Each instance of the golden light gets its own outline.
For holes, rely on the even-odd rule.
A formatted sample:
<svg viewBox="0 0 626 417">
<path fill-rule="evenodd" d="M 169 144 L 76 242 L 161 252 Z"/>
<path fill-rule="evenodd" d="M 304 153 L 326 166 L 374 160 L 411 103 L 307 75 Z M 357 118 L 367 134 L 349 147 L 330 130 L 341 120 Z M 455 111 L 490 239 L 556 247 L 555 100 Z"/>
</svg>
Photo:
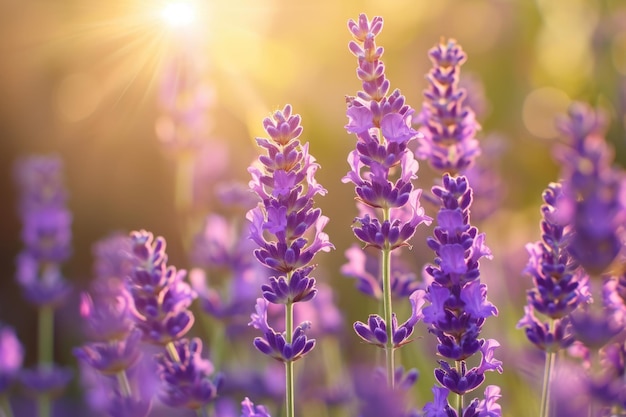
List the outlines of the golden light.
<svg viewBox="0 0 626 417">
<path fill-rule="evenodd" d="M 190 2 L 177 1 L 179 2 L 170 2 L 165 5 L 161 12 L 162 19 L 169 25 L 173 27 L 182 27 L 190 25 L 195 20 L 195 11 Z"/>
</svg>

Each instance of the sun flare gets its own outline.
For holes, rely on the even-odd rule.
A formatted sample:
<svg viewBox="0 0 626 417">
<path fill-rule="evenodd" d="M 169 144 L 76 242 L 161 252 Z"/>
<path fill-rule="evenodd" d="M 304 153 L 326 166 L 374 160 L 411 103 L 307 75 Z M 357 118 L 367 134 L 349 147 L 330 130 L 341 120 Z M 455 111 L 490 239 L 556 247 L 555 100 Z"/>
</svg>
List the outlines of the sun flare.
<svg viewBox="0 0 626 417">
<path fill-rule="evenodd" d="M 162 19 L 169 25 L 173 27 L 182 27 L 190 25 L 195 19 L 195 10 L 189 2 L 177 1 L 179 2 L 169 2 L 162 8 L 161 15 Z"/>
</svg>

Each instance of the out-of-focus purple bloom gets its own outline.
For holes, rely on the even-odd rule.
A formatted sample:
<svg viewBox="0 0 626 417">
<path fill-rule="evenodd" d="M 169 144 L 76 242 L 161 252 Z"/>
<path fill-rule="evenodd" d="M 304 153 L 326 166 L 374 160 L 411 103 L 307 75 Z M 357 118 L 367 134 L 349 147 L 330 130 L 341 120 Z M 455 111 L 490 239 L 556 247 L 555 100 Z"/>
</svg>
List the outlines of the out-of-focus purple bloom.
<svg viewBox="0 0 626 417">
<path fill-rule="evenodd" d="M 480 148 L 478 142 L 475 138 L 476 131 L 480 129 L 473 110 L 465 104 L 466 90 L 459 87 L 460 68 L 466 59 L 466 55 L 456 41 L 451 39 L 446 42 L 443 40 L 428 52 L 433 66 L 427 77 L 429 84 L 428 88 L 424 91 L 425 100 L 416 121 L 421 125 L 420 131 L 421 135 L 418 139 L 419 145 L 416 152 L 417 158 L 427 160 L 432 167 L 440 171 L 456 174 L 472 165 L 475 159 L 480 153 Z"/>
<path fill-rule="evenodd" d="M 382 295 L 382 280 L 378 277 L 380 274 L 380 259 L 367 250 L 359 247 L 355 244 L 345 251 L 345 255 L 349 262 L 341 266 L 341 273 L 346 276 L 357 280 L 357 288 L 365 294 L 377 299 L 381 299 Z M 391 285 L 392 297 L 396 299 L 401 299 L 407 297 L 416 290 L 422 287 L 422 283 L 418 281 L 415 273 L 404 263 L 400 257 L 396 256 L 396 252 L 392 252 L 391 273 Z"/>
<path fill-rule="evenodd" d="M 107 414 L 111 417 L 146 417 L 149 413 L 152 407 L 152 402 L 139 398 L 124 396 L 117 392 L 112 397 L 112 399 L 107 408 Z"/>
<path fill-rule="evenodd" d="M 567 199 L 563 192 L 563 186 L 559 183 L 551 183 L 543 193 L 544 203 L 541 207 L 542 219 L 540 225 L 542 240 L 525 245 L 530 258 L 523 272 L 533 279 L 534 287 L 527 292 L 528 306 L 525 307 L 525 315 L 517 324 L 517 328 L 524 328 L 529 341 L 542 350 L 552 352 L 569 347 L 574 340 L 571 327 L 571 313 L 581 305 L 589 301 L 587 282 L 587 276 L 570 254 L 568 249 L 574 233 L 568 221 L 567 207 L 563 202 Z M 535 318 L 535 310 L 553 320 L 552 326 Z"/>
<path fill-rule="evenodd" d="M 25 247 L 18 257 L 16 278 L 22 288 L 26 299 L 37 306 L 47 306 L 58 307 L 70 291 L 70 287 L 61 275 L 60 264 L 68 259 L 71 253 L 71 241 L 72 237 L 71 226 L 72 217 L 66 206 L 67 192 L 63 184 L 62 160 L 56 156 L 32 156 L 18 161 L 15 166 L 15 178 L 19 193 L 19 213 L 22 223 L 22 239 Z"/>
<path fill-rule="evenodd" d="M 67 191 L 64 184 L 63 165 L 62 159 L 57 155 L 32 155 L 20 159 L 15 163 L 13 172 L 16 184 L 20 191 L 20 195 L 19 208 L 21 212 L 28 212 L 50 207 L 64 207 L 67 199 Z"/>
<path fill-rule="evenodd" d="M 433 386 L 432 391 L 435 399 L 431 402 L 426 403 L 423 409 L 424 417 L 457 417 L 457 413 L 452 408 L 448 402 L 448 396 L 450 392 L 447 388 L 443 387 Z"/>
<path fill-rule="evenodd" d="M 564 201 L 571 206 L 567 209 L 571 214 L 570 221 L 575 232 L 572 237 L 568 249 L 570 253 L 585 269 L 591 275 L 598 275 L 605 271 L 614 260 L 621 248 L 620 227 L 625 221 L 626 203 L 624 190 L 626 178 L 622 170 L 613 167 L 613 153 L 603 136 L 604 118 L 602 114 L 581 103 L 574 103 L 569 110 L 567 118 L 562 118 L 558 124 L 559 128 L 567 138 L 567 143 L 556 149 L 556 156 L 562 166 L 562 174 L 565 179 L 563 192 L 568 198 Z"/>
<path fill-rule="evenodd" d="M 144 340 L 154 344 L 164 346 L 170 342 L 182 338 L 192 326 L 194 321 L 193 313 L 188 308 L 196 295 L 189 285 L 183 280 L 187 271 L 181 270 L 177 271 L 174 266 L 167 266 L 166 243 L 162 237 L 157 237 L 154 241 L 152 234 L 146 231 L 136 231 L 131 234 L 133 246 L 133 252 L 137 258 L 137 263 L 133 269 L 127 284 L 134 301 L 133 310 L 137 326 L 143 333 Z"/>
<path fill-rule="evenodd" d="M 71 293 L 72 287 L 62 275 L 59 264 L 53 263 L 47 264 L 42 268 L 39 262 L 29 253 L 25 251 L 18 255 L 16 262 L 17 262 L 16 278 L 22 289 L 24 298 L 29 302 L 38 306 L 46 306 L 57 307 L 63 303 Z"/>
<path fill-rule="evenodd" d="M 94 292 L 94 298 L 87 293 L 81 294 L 80 313 L 85 323 L 85 330 L 91 340 L 102 341 L 120 340 L 125 338 L 131 331 L 134 326 L 134 322 L 131 313 L 132 300 L 127 292 L 120 288 L 120 292 L 106 292 L 102 290 Z"/>
<path fill-rule="evenodd" d="M 395 314 L 393 315 L 392 322 L 393 347 L 398 348 L 405 344 L 411 342 L 409 338 L 412 334 L 416 323 L 423 317 L 422 310 L 425 295 L 424 291 L 417 290 L 409 297 L 412 307 L 412 311 L 411 315 L 405 322 L 398 326 Z M 369 316 L 368 324 L 358 321 L 354 323 L 354 330 L 362 339 L 369 343 L 385 349 L 388 340 L 386 323 L 379 315 L 373 314 Z"/>
<path fill-rule="evenodd" d="M 247 397 L 242 401 L 241 406 L 242 406 L 241 417 L 271 417 L 271 416 L 265 407 L 261 405 L 257 405 L 255 406 L 253 402 Z"/>
<path fill-rule="evenodd" d="M 22 366 L 24 355 L 24 349 L 12 328 L 4 325 L 0 330 L 0 395 L 6 392 L 10 387 L 17 377 Z"/>
<path fill-rule="evenodd" d="M 198 409 L 214 401 L 217 396 L 217 391 L 221 383 L 221 374 L 212 379 L 211 376 L 214 372 L 214 367 L 210 361 L 202 358 L 202 342 L 198 337 L 190 340 L 184 338 L 173 342 L 176 356 L 168 350 L 164 353 L 156 356 L 159 374 L 164 383 L 164 389 L 160 396 L 161 400 L 166 404 L 172 407 L 192 409 Z"/>
<path fill-rule="evenodd" d="M 524 306 L 525 315 L 517 324 L 517 328 L 524 328 L 528 340 L 540 349 L 547 352 L 553 352 L 570 347 L 575 340 L 572 332 L 569 317 L 556 320 L 552 326 L 547 322 L 541 322 L 534 314 L 534 310 L 532 306 Z"/>
<path fill-rule="evenodd" d="M 292 333 L 291 342 L 287 342 L 286 336 L 285 332 L 281 333 L 276 332 L 267 322 L 267 313 L 268 301 L 263 298 L 258 298 L 256 306 L 256 312 L 250 316 L 252 320 L 249 324 L 263 333 L 264 337 L 258 337 L 254 339 L 254 346 L 261 352 L 281 362 L 295 361 L 301 358 L 313 349 L 315 345 L 315 339 L 308 339 L 305 333 L 310 327 L 311 323 L 306 321 L 297 326 Z"/>
<path fill-rule="evenodd" d="M 357 369 L 353 375 L 353 383 L 356 396 L 359 401 L 358 408 L 358 417 L 412 417 L 417 415 L 415 410 L 410 409 L 409 398 L 410 389 L 415 381 L 417 376 L 414 371 L 405 372 L 401 367 L 396 369 L 394 376 L 397 382 L 396 389 L 392 389 L 387 385 L 385 371 L 378 368 L 373 370 L 370 369 L 366 370 Z"/>
<path fill-rule="evenodd" d="M 28 369 L 24 369 L 19 373 L 19 378 L 23 386 L 31 393 L 35 395 L 48 395 L 54 397 L 62 392 L 73 377 L 73 372 L 71 369 L 49 364 L 44 364 L 34 368 Z"/>
<path fill-rule="evenodd" d="M 122 283 L 131 272 L 135 259 L 132 253 L 131 240 L 127 233 L 117 232 L 105 238 L 100 240 L 93 245 L 92 250 L 94 258 L 94 272 L 96 279 L 93 285 L 98 286 L 102 280 L 106 282 L 107 286 L 115 286 L 118 282 Z"/>
<path fill-rule="evenodd" d="M 500 417 L 502 414 L 501 406 L 497 402 L 501 397 L 500 391 L 500 387 L 494 385 L 490 385 L 485 388 L 484 396 L 484 400 L 481 400 L 477 407 L 478 417 Z"/>
<path fill-rule="evenodd" d="M 307 319 L 315 323 L 315 327 L 310 329 L 309 334 L 313 337 L 319 337 L 330 334 L 339 335 L 345 330 L 343 316 L 342 312 L 335 303 L 333 289 L 327 284 L 321 282 L 316 285 L 317 292 L 315 297 L 308 303 L 300 303 L 294 306 L 294 317 L 296 322 Z"/>
<path fill-rule="evenodd" d="M 130 368 L 135 364 L 142 354 L 139 346 L 142 336 L 141 330 L 136 329 L 126 337 L 128 338 L 117 340 L 110 340 L 99 342 L 89 343 L 80 348 L 76 348 L 72 351 L 76 357 L 104 375 L 114 375 Z"/>
</svg>

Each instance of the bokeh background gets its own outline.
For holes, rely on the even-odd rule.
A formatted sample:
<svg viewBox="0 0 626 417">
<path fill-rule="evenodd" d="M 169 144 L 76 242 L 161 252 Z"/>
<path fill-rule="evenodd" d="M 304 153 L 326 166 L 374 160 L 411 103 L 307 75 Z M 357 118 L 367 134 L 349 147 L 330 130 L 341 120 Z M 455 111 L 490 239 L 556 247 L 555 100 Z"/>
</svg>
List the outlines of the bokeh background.
<svg viewBox="0 0 626 417">
<path fill-rule="evenodd" d="M 27 348 L 27 363 L 34 361 L 35 310 L 24 303 L 14 280 L 14 260 L 21 247 L 11 166 L 18 157 L 35 153 L 56 153 L 63 159 L 73 218 L 74 254 L 63 270 L 79 290 L 87 286 L 92 274 L 91 244 L 112 232 L 144 228 L 167 238 L 171 264 L 186 268 L 185 239 L 175 202 L 176 176 L 170 148 L 159 142 L 155 129 L 162 111 L 159 107 L 159 87 L 167 64 L 179 47 L 197 57 L 210 92 L 206 110 L 207 136 L 225 169 L 207 169 L 205 210 L 212 210 L 211 190 L 222 181 L 248 181 L 246 168 L 258 153 L 253 138 L 263 134 L 261 120 L 289 102 L 303 118 L 304 139 L 322 167 L 316 177 L 330 192 L 318 202 L 331 221 L 326 229 L 338 250 L 320 256 L 320 274 L 333 288 L 350 332 L 350 323 L 376 310 L 376 305 L 355 290 L 353 282 L 339 273 L 346 249 L 356 241 L 349 228 L 356 213 L 351 186 L 340 181 L 349 168 L 345 160 L 355 141 L 345 130 L 345 97 L 361 89 L 355 75 L 356 61 L 348 50 L 347 20 L 363 12 L 384 17 L 385 27 L 377 42 L 385 48 L 383 59 L 393 88 L 399 88 L 413 107 L 419 110 L 430 64 L 426 53 L 442 37 L 454 37 L 469 55 L 461 77 L 473 86 L 482 130 L 478 135 L 490 143 L 497 137 L 498 157 L 489 163 L 505 184 L 498 210 L 478 224 L 494 254 L 494 260 L 483 262 L 483 280 L 488 283 L 490 299 L 500 308 L 500 315 L 485 326 L 485 336 L 499 339 L 506 373 L 489 377 L 489 381 L 503 386 L 503 405 L 506 416 L 526 416 L 536 405 L 538 380 L 532 352 L 515 324 L 521 316 L 529 279 L 520 275 L 527 259 L 523 244 L 538 239 L 540 194 L 548 183 L 558 179 L 559 170 L 550 153 L 558 137 L 553 121 L 575 99 L 603 108 L 611 118 L 607 138 L 616 151 L 616 163 L 626 162 L 626 2 L 614 0 L 390 0 L 386 1 L 300 0 L 198 0 L 199 11 L 193 26 L 182 36 L 155 16 L 164 3 L 156 0 L 112 0 L 105 2 L 78 0 L 0 0 L 0 320 L 14 326 Z M 77 306 L 70 303 L 59 316 L 56 358 L 60 363 L 73 364 L 70 348 L 81 341 L 76 322 Z M 417 234 L 413 251 L 406 253 L 418 271 L 433 257 L 422 242 L 429 232 L 426 228 Z M 422 402 L 429 399 L 434 356 L 420 358 Z M 360 344 L 348 336 L 344 351 L 367 358 L 370 348 Z M 427 189 L 432 185 L 433 172 L 423 163 L 418 186 Z"/>
</svg>

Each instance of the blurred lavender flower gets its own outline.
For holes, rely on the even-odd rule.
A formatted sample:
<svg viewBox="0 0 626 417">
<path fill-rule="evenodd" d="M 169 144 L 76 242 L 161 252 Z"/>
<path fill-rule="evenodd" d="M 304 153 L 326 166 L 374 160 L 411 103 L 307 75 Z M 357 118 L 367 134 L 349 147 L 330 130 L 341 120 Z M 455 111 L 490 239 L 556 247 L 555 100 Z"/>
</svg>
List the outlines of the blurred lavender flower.
<svg viewBox="0 0 626 417">
<path fill-rule="evenodd" d="M 211 362 L 202 358 L 202 341 L 198 338 L 190 339 L 181 339 L 173 342 L 175 351 L 170 351 L 157 355 L 158 372 L 165 383 L 165 388 L 160 397 L 165 404 L 176 408 L 199 409 L 217 398 L 217 392 L 221 383 L 221 376 L 217 375 L 213 380 L 210 376 L 215 373 Z"/>
<path fill-rule="evenodd" d="M 348 262 L 341 267 L 341 272 L 344 276 L 357 279 L 356 285 L 358 290 L 367 295 L 376 299 L 381 300 L 383 293 L 383 283 L 379 276 L 381 267 L 379 257 L 375 257 L 371 250 L 367 249 L 362 249 L 355 244 L 344 252 Z M 402 259 L 397 255 L 397 251 L 393 251 L 391 255 L 392 262 L 391 269 L 391 290 L 393 299 L 400 299 L 408 297 L 416 290 L 423 287 L 423 283 L 418 280 L 416 275 Z"/>
<path fill-rule="evenodd" d="M 188 309 L 196 294 L 187 283 L 183 281 L 186 271 L 177 269 L 173 266 L 167 266 L 166 241 L 161 237 L 153 238 L 152 233 L 143 230 L 131 232 L 132 249 L 137 261 L 128 280 L 128 286 L 134 302 L 134 314 L 136 325 L 142 332 L 143 339 L 155 345 L 164 347 L 167 351 L 156 355 L 157 372 L 162 382 L 161 401 L 173 407 L 200 410 L 216 399 L 220 376 L 212 381 L 213 366 L 211 362 L 202 358 L 202 342 L 196 338 L 189 340 L 184 337 L 194 323 L 193 313 Z"/>
<path fill-rule="evenodd" d="M 417 371 L 413 370 L 406 372 L 402 367 L 398 367 L 394 372 L 394 388 L 389 387 L 386 382 L 386 370 L 380 368 L 364 370 L 360 369 L 356 369 L 353 374 L 354 385 L 356 396 L 359 401 L 358 408 L 358 417 L 377 417 L 381 416 L 390 417 L 416 417 L 419 415 L 416 410 L 411 409 L 409 404 L 410 396 L 410 391 L 416 381 L 418 376 Z"/>
<path fill-rule="evenodd" d="M 0 395 L 5 395 L 17 378 L 23 362 L 24 356 L 24 349 L 16 335 L 14 329 L 8 326 L 2 326 L 0 329 Z"/>
<path fill-rule="evenodd" d="M 606 270 L 614 260 L 621 249 L 622 244 L 620 235 L 626 214 L 626 205 L 624 187 L 626 177 L 621 169 L 612 167 L 613 153 L 602 135 L 605 128 L 604 114 L 595 111 L 583 103 L 575 103 L 570 107 L 567 117 L 559 120 L 557 125 L 567 139 L 567 143 L 556 149 L 556 156 L 562 166 L 564 179 L 564 194 L 568 197 L 564 202 L 570 205 L 566 209 L 571 215 L 570 221 L 575 231 L 568 249 L 570 253 L 585 269 L 591 276 L 597 276 Z"/>
<path fill-rule="evenodd" d="M 417 159 L 426 159 L 434 169 L 455 174 L 471 166 L 476 158 L 480 153 L 480 146 L 474 135 L 481 128 L 475 119 L 474 111 L 465 104 L 466 90 L 459 87 L 460 73 L 460 68 L 466 59 L 466 55 L 456 41 L 451 39 L 446 42 L 442 39 L 439 44 L 434 47 L 428 52 L 433 66 L 427 77 L 430 87 L 424 91 L 425 100 L 416 121 L 422 126 L 419 131 L 423 134 L 418 139 L 419 145 L 416 151 Z"/>
<path fill-rule="evenodd" d="M 67 192 L 63 183 L 62 160 L 57 156 L 32 156 L 19 160 L 15 165 L 15 182 L 19 189 L 19 206 L 22 223 L 22 238 L 25 249 L 18 255 L 16 277 L 28 301 L 38 306 L 57 306 L 69 295 L 70 287 L 60 272 L 60 264 L 67 260 L 71 253 L 71 215 L 66 206 Z"/>
<path fill-rule="evenodd" d="M 186 270 L 178 270 L 173 266 L 167 266 L 166 243 L 162 237 L 153 238 L 151 233 L 143 230 L 131 232 L 132 248 L 133 252 L 137 258 L 137 264 L 133 269 L 128 281 L 128 287 L 133 299 L 133 310 L 137 327 L 142 331 L 144 340 L 157 345 L 164 346 L 173 341 L 182 338 L 192 326 L 194 321 L 193 313 L 188 308 L 196 295 L 189 285 L 183 281 L 186 274 Z"/>
<path fill-rule="evenodd" d="M 562 210 L 563 206 L 562 202 L 565 198 L 562 185 L 558 183 L 551 183 L 543 193 L 544 203 L 541 208 L 542 218 L 540 226 L 543 240 L 525 245 L 529 255 L 529 260 L 524 272 L 533 279 L 534 287 L 527 292 L 528 306 L 525 307 L 525 316 L 517 324 L 517 328 L 524 328 L 528 339 L 539 348 L 547 352 L 553 352 L 568 347 L 574 341 L 570 324 L 570 314 L 580 305 L 589 301 L 586 275 L 569 253 L 568 247 L 573 235 L 573 231 Z M 533 315 L 535 311 L 547 316 L 552 324 L 542 322 Z"/>
<path fill-rule="evenodd" d="M 247 397 L 241 403 L 242 408 L 241 417 L 271 417 L 267 410 L 264 406 L 260 405 L 255 406 L 253 402 Z"/>
</svg>

